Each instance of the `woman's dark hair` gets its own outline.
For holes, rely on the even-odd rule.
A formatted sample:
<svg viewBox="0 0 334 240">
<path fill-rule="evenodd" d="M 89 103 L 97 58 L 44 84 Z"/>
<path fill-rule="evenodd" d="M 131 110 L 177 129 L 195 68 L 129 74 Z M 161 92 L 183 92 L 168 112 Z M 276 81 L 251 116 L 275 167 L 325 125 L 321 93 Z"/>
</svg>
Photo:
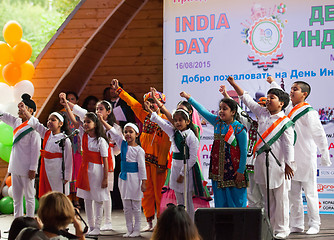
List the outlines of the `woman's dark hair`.
<svg viewBox="0 0 334 240">
<path fill-rule="evenodd" d="M 87 107 L 90 101 L 93 100 L 97 103 L 98 102 L 98 98 L 94 96 L 90 95 L 92 96 L 89 96 L 85 98 L 83 103 L 82 106 L 83 108 L 87 110 Z"/>
<path fill-rule="evenodd" d="M 179 239 L 186 240 L 200 240 L 201 238 L 195 225 L 184 208 L 184 206 L 176 206 L 173 204 L 168 204 L 167 208 L 160 216 L 154 231 L 152 235 L 151 240 L 181 240 Z M 170 227 L 172 222 L 172 230 Z"/>
<path fill-rule="evenodd" d="M 228 98 L 224 98 L 220 101 L 219 105 L 220 103 L 224 103 L 232 110 L 230 111 L 235 111 L 234 120 L 235 120 L 239 121 L 240 119 L 239 115 L 237 111 L 237 110 L 239 106 L 237 102 L 232 99 Z"/>
<path fill-rule="evenodd" d="M 66 96 L 70 95 L 70 94 L 74 96 L 75 96 L 76 100 L 80 99 L 79 98 L 76 92 L 71 91 L 67 91 L 69 92 L 66 92 Z"/>
<path fill-rule="evenodd" d="M 38 223 L 35 218 L 22 216 L 14 219 L 11 225 L 8 235 L 8 240 L 15 240 L 21 230 L 27 227 L 31 227 L 39 229 L 39 227 Z"/>
<path fill-rule="evenodd" d="M 98 138 L 100 137 L 104 138 L 107 142 L 108 144 L 109 140 L 106 135 L 105 131 L 102 124 L 99 120 L 96 114 L 92 112 L 87 112 L 85 116 L 94 122 L 96 127 L 95 126 L 95 130 L 96 140 L 100 139 Z"/>
<path fill-rule="evenodd" d="M 116 119 L 113 113 L 113 109 L 112 108 L 111 103 L 109 103 L 109 102 L 105 100 L 100 100 L 102 101 L 98 101 L 96 105 L 101 104 L 102 104 L 108 112 L 110 109 L 110 115 L 109 113 L 107 120 L 108 124 L 112 126 L 113 126 L 115 122 L 116 124 Z"/>
<path fill-rule="evenodd" d="M 187 128 L 191 129 L 194 133 L 197 138 L 199 137 L 198 134 L 198 133 L 193 123 L 191 117 L 190 119 L 190 115 L 188 111 L 189 117 L 182 111 L 186 111 L 187 110 L 180 111 L 180 109 L 179 109 L 177 110 L 173 113 L 173 119 L 176 114 L 177 114 L 181 116 L 184 120 L 190 120 L 190 122 L 187 126 Z"/>
</svg>

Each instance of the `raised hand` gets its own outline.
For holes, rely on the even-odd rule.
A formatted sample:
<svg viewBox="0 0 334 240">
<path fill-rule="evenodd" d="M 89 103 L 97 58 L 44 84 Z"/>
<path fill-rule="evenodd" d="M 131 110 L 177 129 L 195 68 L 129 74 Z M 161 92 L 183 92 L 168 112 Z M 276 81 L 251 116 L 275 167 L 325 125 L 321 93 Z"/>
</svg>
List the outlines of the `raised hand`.
<svg viewBox="0 0 334 240">
<path fill-rule="evenodd" d="M 235 82 L 235 81 L 233 77 L 231 76 L 230 75 L 227 79 L 227 80 L 232 86 Z"/>
<path fill-rule="evenodd" d="M 111 89 L 116 91 L 119 87 L 119 83 L 117 79 L 113 79 L 111 82 Z"/>
<path fill-rule="evenodd" d="M 225 98 L 229 98 L 229 96 L 226 90 L 226 86 L 225 85 L 221 85 L 219 91 Z"/>
<path fill-rule="evenodd" d="M 60 104 L 64 106 L 66 105 L 66 100 L 67 102 L 66 95 L 64 92 L 61 92 L 59 95 L 60 100 Z"/>
<path fill-rule="evenodd" d="M 192 96 L 184 91 L 183 90 L 180 94 L 180 96 L 187 99 L 187 100 Z"/>
<path fill-rule="evenodd" d="M 267 82 L 270 84 L 275 81 L 273 77 L 272 76 L 268 76 L 267 78 Z"/>
</svg>

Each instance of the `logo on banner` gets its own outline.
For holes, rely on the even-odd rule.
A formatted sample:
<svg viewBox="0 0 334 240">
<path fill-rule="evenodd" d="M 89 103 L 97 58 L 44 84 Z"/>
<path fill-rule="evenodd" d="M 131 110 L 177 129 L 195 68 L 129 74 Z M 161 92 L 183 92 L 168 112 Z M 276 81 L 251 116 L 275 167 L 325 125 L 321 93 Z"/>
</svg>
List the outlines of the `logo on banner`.
<svg viewBox="0 0 334 240">
<path fill-rule="evenodd" d="M 319 202 L 319 205 L 320 211 L 329 212 L 333 212 L 334 210 L 334 199 L 323 199 L 323 200 Z"/>
<path fill-rule="evenodd" d="M 273 68 L 275 64 L 278 64 L 284 57 L 283 51 L 280 51 L 284 36 L 283 31 L 284 25 L 280 17 L 285 13 L 286 9 L 286 4 L 281 4 L 272 11 L 264 8 L 259 4 L 254 4 L 251 10 L 252 14 L 251 16 L 251 20 L 247 20 L 241 24 L 245 27 L 242 33 L 245 39 L 244 43 L 248 44 L 251 50 L 251 54 L 247 55 L 247 59 L 253 66 L 257 66 L 257 68 L 261 68 L 266 72 L 269 68 Z"/>
<path fill-rule="evenodd" d="M 323 193 L 333 193 L 334 191 L 334 185 L 332 184 L 322 184 L 318 183 L 317 186 L 317 188 L 318 192 Z"/>
</svg>

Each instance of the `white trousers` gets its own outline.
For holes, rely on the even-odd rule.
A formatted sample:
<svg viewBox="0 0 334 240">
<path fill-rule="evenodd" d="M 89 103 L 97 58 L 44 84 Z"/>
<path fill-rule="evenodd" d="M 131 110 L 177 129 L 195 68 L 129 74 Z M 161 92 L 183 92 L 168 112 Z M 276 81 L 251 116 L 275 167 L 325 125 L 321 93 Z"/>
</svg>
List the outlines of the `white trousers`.
<svg viewBox="0 0 334 240">
<path fill-rule="evenodd" d="M 281 186 L 277 188 L 273 189 L 269 189 L 270 209 L 270 221 L 274 234 L 283 233 L 288 235 L 290 231 L 289 226 L 289 200 L 288 195 L 289 185 L 288 181 L 284 180 Z M 263 198 L 265 202 L 265 208 L 268 213 L 267 196 L 267 192 L 266 185 L 260 185 L 260 187 Z"/>
<path fill-rule="evenodd" d="M 193 202 L 192 197 L 192 192 L 187 192 L 187 208 L 186 210 L 191 219 L 194 221 L 194 214 L 195 214 Z M 176 196 L 177 204 L 185 205 L 184 200 L 184 193 L 182 193 L 174 191 Z"/>
<path fill-rule="evenodd" d="M 26 216 L 30 217 L 34 217 L 35 207 L 35 189 L 34 187 L 35 183 L 35 179 L 31 180 L 28 178 L 29 177 L 12 174 L 12 187 L 13 191 L 14 209 L 14 217 L 16 218 L 24 215 L 23 210 L 23 195 L 25 196 L 26 206 Z"/>
<path fill-rule="evenodd" d="M 90 229 L 93 230 L 94 228 L 99 229 L 101 225 L 103 212 L 103 203 L 102 201 L 100 202 L 92 200 L 85 199 L 84 201 L 85 203 L 85 208 L 87 219 L 88 224 Z M 93 205 L 93 201 L 94 203 L 94 208 Z"/>
<path fill-rule="evenodd" d="M 248 206 L 251 207 L 258 207 L 262 208 L 264 207 L 263 202 L 261 191 L 259 185 L 255 182 L 254 173 L 248 173 L 249 181 L 249 186 L 247 189 L 247 194 Z"/>
<path fill-rule="evenodd" d="M 319 202 L 317 189 L 316 178 L 312 178 L 308 182 L 292 181 L 291 184 L 291 190 L 289 191 L 290 209 L 290 227 L 295 227 L 304 230 L 304 212 L 302 196 L 302 190 L 303 188 L 306 198 L 307 202 L 308 224 L 309 227 L 314 227 L 318 229 L 320 228 Z"/>
<path fill-rule="evenodd" d="M 108 200 L 103 202 L 103 206 L 104 216 L 105 221 L 104 224 L 111 224 L 111 217 L 112 205 L 112 201 L 111 196 L 109 191 L 109 193 Z"/>
<path fill-rule="evenodd" d="M 123 204 L 123 208 L 126 221 L 127 230 L 130 235 L 133 232 L 140 232 L 141 218 L 141 201 L 139 200 L 122 199 Z M 133 223 L 133 219 L 134 217 L 134 221 Z"/>
</svg>

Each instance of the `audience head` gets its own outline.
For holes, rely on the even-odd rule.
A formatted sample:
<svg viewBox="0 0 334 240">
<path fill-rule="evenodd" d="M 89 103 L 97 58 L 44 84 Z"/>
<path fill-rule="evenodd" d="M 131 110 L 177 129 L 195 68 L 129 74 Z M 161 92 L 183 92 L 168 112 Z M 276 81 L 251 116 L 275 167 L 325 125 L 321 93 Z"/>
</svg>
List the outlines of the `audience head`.
<svg viewBox="0 0 334 240">
<path fill-rule="evenodd" d="M 66 91 L 66 99 L 70 102 L 74 104 L 77 104 L 79 99 L 78 94 L 72 91 L 68 91 L 67 93 Z"/>
<path fill-rule="evenodd" d="M 113 100 L 115 101 L 118 97 L 119 99 L 119 97 L 116 91 L 118 89 L 114 90 L 114 89 L 110 87 L 109 90 L 110 97 L 109 100 Z M 123 87 L 122 83 L 118 81 L 118 84 L 120 88 L 124 88 Z"/>
<path fill-rule="evenodd" d="M 94 96 L 88 96 L 84 101 L 82 107 L 88 111 L 89 112 L 95 112 L 97 101 L 98 103 L 98 98 Z"/>
<path fill-rule="evenodd" d="M 21 230 L 27 227 L 31 227 L 39 229 L 40 227 L 36 219 L 31 217 L 26 217 L 22 216 L 14 219 L 11 225 L 8 236 L 8 240 L 15 240 Z"/>
<path fill-rule="evenodd" d="M 179 239 L 186 240 L 200 240 L 201 238 L 195 225 L 184 208 L 185 207 L 180 205 L 176 206 L 173 204 L 168 204 L 167 208 L 160 216 L 152 236 L 151 240 L 181 240 Z"/>
</svg>

